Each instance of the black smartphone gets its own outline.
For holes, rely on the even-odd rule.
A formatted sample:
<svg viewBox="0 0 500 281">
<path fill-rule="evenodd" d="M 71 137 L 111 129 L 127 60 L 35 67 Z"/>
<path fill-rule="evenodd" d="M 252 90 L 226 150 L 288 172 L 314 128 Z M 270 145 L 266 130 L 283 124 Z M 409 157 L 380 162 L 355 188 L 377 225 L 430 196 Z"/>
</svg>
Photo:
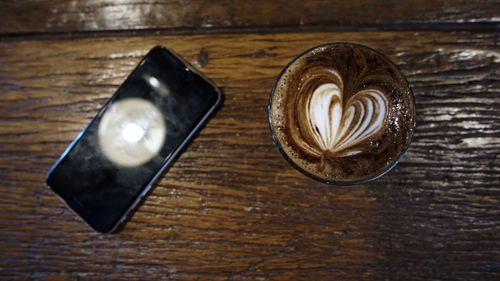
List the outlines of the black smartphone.
<svg viewBox="0 0 500 281">
<path fill-rule="evenodd" d="M 46 178 L 46 185 L 78 215 L 96 231 L 102 233 L 113 232 L 141 200 L 164 170 L 168 167 L 193 136 L 208 119 L 220 103 L 222 96 L 218 88 L 184 61 L 166 48 L 158 46 L 152 49 L 142 60 L 116 92 L 68 147 L 49 172 Z"/>
</svg>

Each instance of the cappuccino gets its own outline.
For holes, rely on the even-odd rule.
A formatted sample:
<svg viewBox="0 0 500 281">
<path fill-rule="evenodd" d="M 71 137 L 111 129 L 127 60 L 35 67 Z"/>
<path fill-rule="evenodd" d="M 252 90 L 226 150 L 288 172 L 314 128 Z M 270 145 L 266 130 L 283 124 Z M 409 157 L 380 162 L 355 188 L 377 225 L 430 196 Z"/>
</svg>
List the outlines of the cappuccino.
<svg viewBox="0 0 500 281">
<path fill-rule="evenodd" d="M 319 46 L 307 51 L 292 61 L 283 71 L 276 83 L 270 100 L 269 111 L 270 124 L 275 141 L 286 158 L 300 170 L 318 180 L 329 183 L 345 183 L 370 180 L 383 174 L 395 165 L 409 144 L 413 131 L 415 117 L 413 95 L 406 80 L 394 64 L 381 54 L 369 48 L 357 44 L 340 43 Z"/>
</svg>

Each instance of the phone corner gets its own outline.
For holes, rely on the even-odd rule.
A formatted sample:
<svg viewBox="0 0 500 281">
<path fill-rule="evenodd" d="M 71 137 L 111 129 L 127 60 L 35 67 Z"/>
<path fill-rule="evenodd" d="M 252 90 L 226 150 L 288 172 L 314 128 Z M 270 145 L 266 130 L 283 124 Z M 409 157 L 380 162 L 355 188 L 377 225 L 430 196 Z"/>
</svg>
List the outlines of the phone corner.
<svg viewBox="0 0 500 281">
<path fill-rule="evenodd" d="M 223 95 L 222 91 L 218 86 L 213 83 L 212 84 L 212 85 L 214 88 L 216 95 L 216 99 L 214 103 L 214 108 L 218 108 L 222 104 L 224 96 Z"/>
<path fill-rule="evenodd" d="M 47 173 L 44 177 L 43 182 L 45 187 L 52 191 L 53 191 L 51 184 L 50 185 L 51 178 L 55 169 L 57 165 L 54 165 Z"/>
<path fill-rule="evenodd" d="M 148 53 L 158 52 L 167 50 L 168 51 L 170 50 L 166 47 L 162 45 L 158 44 L 156 45 L 149 50 Z"/>
<path fill-rule="evenodd" d="M 87 222 L 87 224 L 96 234 L 101 235 L 108 235 L 114 233 L 118 228 L 121 224 L 122 223 L 119 223 L 111 228 L 109 229 L 102 230 L 98 229 L 91 225 Z"/>
</svg>

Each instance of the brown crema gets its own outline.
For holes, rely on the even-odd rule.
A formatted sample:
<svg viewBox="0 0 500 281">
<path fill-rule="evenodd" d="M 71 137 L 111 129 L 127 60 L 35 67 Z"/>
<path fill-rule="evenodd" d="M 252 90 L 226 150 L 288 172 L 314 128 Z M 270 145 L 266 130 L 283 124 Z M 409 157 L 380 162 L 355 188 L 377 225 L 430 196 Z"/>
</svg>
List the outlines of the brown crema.
<svg viewBox="0 0 500 281">
<path fill-rule="evenodd" d="M 336 182 L 362 180 L 381 174 L 396 162 L 409 143 L 413 132 L 415 114 L 412 94 L 408 84 L 395 65 L 384 56 L 374 50 L 355 44 L 340 43 L 320 46 L 307 51 L 289 64 L 277 81 L 272 96 L 269 110 L 271 127 L 275 138 L 287 158 L 307 174 L 326 182 Z"/>
</svg>

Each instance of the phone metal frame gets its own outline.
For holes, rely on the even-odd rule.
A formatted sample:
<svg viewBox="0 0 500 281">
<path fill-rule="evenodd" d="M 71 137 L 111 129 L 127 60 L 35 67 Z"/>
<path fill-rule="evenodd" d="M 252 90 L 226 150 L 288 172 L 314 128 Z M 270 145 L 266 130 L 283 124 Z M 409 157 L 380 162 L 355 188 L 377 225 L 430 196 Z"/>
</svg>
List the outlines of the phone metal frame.
<svg viewBox="0 0 500 281">
<path fill-rule="evenodd" d="M 171 165 L 176 160 L 178 155 L 185 149 L 187 145 L 201 129 L 202 126 L 206 124 L 208 120 L 220 105 L 222 100 L 222 92 L 214 83 L 203 74 L 192 66 L 191 64 L 171 50 L 163 46 L 158 46 L 154 47 L 146 54 L 118 88 L 115 92 L 98 111 L 88 124 L 83 128 L 75 138 L 68 146 L 51 168 L 46 176 L 44 181 L 47 188 L 75 214 L 95 231 L 102 234 L 113 233 L 118 227 L 122 225 L 129 215 L 146 196 L 149 191 L 159 178 Z M 216 101 L 214 103 L 186 137 L 170 155 L 170 157 L 158 170 L 151 179 L 145 186 L 139 195 L 137 195 L 136 199 L 120 217 L 109 231 L 105 232 L 98 231 L 77 213 L 67 202 L 67 201 L 54 191 L 51 186 L 47 183 L 48 179 L 61 162 L 80 140 L 97 118 L 105 112 L 110 104 L 114 99 L 120 89 L 134 72 L 141 66 L 150 52 L 158 48 L 166 51 L 178 59 L 191 71 L 197 74 L 213 87 L 217 95 Z"/>
</svg>

